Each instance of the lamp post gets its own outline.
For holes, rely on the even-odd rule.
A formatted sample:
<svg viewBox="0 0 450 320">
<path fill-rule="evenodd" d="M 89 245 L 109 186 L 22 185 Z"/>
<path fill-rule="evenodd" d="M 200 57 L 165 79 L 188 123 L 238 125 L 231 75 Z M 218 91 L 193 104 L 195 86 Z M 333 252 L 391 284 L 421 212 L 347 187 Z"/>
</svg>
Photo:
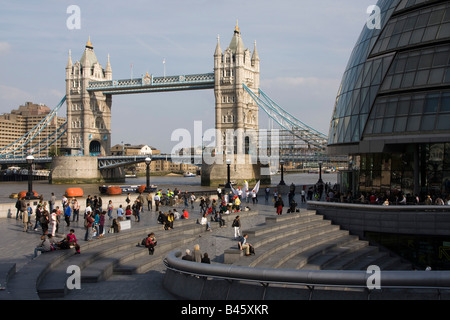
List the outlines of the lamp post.
<svg viewBox="0 0 450 320">
<path fill-rule="evenodd" d="M 151 159 L 150 157 L 146 157 L 145 160 L 146 166 L 146 187 L 144 191 L 145 192 L 149 193 L 151 192 L 150 177 L 150 169 Z"/>
<path fill-rule="evenodd" d="M 231 189 L 231 183 L 230 174 L 230 170 L 231 160 L 229 159 L 226 160 L 227 168 L 227 182 L 225 186 L 225 188 Z"/>
<path fill-rule="evenodd" d="M 280 160 L 281 170 L 281 180 L 279 184 L 280 185 L 286 185 L 284 179 L 284 161 L 282 160 Z"/>
<path fill-rule="evenodd" d="M 34 158 L 31 154 L 26 157 L 26 161 L 28 165 L 28 191 L 25 198 L 28 200 L 36 199 L 36 198 L 33 193 L 33 188 L 32 183 L 33 178 L 32 173 L 33 175 L 32 169 Z"/>
<path fill-rule="evenodd" d="M 323 162 L 319 161 L 319 179 L 317 183 L 323 184 L 322 177 L 322 163 Z"/>
</svg>

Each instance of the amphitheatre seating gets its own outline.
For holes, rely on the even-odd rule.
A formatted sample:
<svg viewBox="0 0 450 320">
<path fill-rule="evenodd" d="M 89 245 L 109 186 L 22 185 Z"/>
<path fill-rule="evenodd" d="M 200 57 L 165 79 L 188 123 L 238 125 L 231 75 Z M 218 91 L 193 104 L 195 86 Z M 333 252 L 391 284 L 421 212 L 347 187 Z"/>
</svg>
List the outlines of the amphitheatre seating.
<svg viewBox="0 0 450 320">
<path fill-rule="evenodd" d="M 372 246 L 366 241 L 360 240 L 357 236 L 351 235 L 345 230 L 341 230 L 339 226 L 333 224 L 311 210 L 302 210 L 298 213 L 293 213 L 272 217 L 266 217 L 266 225 L 243 231 L 249 235 L 248 241 L 255 248 L 256 254 L 247 257 L 242 255 L 238 249 L 231 248 L 224 253 L 226 261 L 235 265 L 254 267 L 316 270 L 321 269 L 337 270 L 342 269 L 358 270 L 366 269 L 369 265 L 376 264 L 382 269 L 387 270 L 399 269 L 404 270 L 410 270 L 412 265 L 402 262 L 400 258 L 393 258 L 389 252 L 381 251 L 378 247 Z"/>
<path fill-rule="evenodd" d="M 81 283 L 104 281 L 114 274 L 124 274 L 145 273 L 162 262 L 168 252 L 192 242 L 205 232 L 205 226 L 198 224 L 196 217 L 185 220 L 177 220 L 173 230 L 164 230 L 161 224 L 124 230 L 117 234 L 107 234 L 104 238 L 87 242 L 79 240 L 81 247 L 81 255 L 75 255 L 74 249 L 66 250 L 59 250 L 47 253 L 41 254 L 24 266 L 20 273 L 14 274 L 8 283 L 9 299 L 39 299 L 64 297 L 69 291 L 66 284 L 68 278 L 71 274 L 67 273 L 67 267 L 73 264 L 81 268 Z M 139 244 L 144 237 L 150 232 L 154 232 L 157 237 L 158 243 L 154 255 L 149 255 L 147 249 Z M 257 211 L 239 212 L 242 218 L 258 215 Z M 231 214 L 223 217 L 227 224 L 230 225 L 236 214 Z M 215 223 L 211 222 L 213 229 Z"/>
</svg>

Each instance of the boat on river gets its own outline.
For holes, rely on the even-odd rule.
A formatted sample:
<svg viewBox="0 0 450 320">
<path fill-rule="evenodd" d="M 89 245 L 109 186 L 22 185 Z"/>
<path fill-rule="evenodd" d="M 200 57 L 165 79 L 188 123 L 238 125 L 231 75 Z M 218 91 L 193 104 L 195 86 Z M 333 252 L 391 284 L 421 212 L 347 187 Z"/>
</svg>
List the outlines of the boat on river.
<svg viewBox="0 0 450 320">
<path fill-rule="evenodd" d="M 98 187 L 101 194 L 116 195 L 120 194 L 135 193 L 139 193 L 144 192 L 144 191 L 146 187 L 145 185 L 103 185 Z M 154 193 L 157 189 L 157 186 L 153 185 L 151 185 L 150 191 Z"/>
<path fill-rule="evenodd" d="M 185 172 L 183 176 L 186 177 L 196 177 L 196 174 L 195 174 L 191 172 L 187 171 L 188 172 Z"/>
</svg>

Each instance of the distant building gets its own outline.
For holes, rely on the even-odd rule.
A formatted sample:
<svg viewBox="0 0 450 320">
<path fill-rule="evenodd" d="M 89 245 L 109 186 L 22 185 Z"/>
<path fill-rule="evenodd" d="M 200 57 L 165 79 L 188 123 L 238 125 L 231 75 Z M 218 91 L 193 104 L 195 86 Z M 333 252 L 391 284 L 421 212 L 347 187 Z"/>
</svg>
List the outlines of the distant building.
<svg viewBox="0 0 450 320">
<path fill-rule="evenodd" d="M 145 155 L 150 154 L 153 156 L 162 154 L 159 149 L 145 145 L 118 144 L 115 144 L 111 149 L 111 156 L 126 156 Z M 189 171 L 194 172 L 198 169 L 195 165 L 180 163 L 175 163 L 171 161 L 163 160 L 153 160 L 150 165 L 150 170 L 153 172 L 184 172 Z M 145 163 L 140 163 L 133 167 L 136 171 L 143 171 L 147 169 Z"/>
<path fill-rule="evenodd" d="M 21 105 L 17 110 L 12 110 L 11 113 L 0 114 L 0 148 L 6 147 L 26 134 L 43 120 L 51 111 L 49 107 L 43 104 L 37 104 L 30 102 L 26 102 L 25 105 Z M 65 117 L 54 117 L 51 121 L 51 123 L 33 139 L 33 145 L 38 145 L 33 149 L 36 151 L 43 148 L 43 146 L 48 144 L 53 139 L 51 138 L 47 141 L 48 137 L 55 133 L 58 128 L 66 122 Z M 58 148 L 66 144 L 67 139 L 65 133 L 60 139 L 55 142 L 52 146 L 38 153 L 33 155 L 37 157 L 42 156 L 46 156 L 53 152 L 54 148 Z M 18 150 L 17 153 L 25 152 L 27 150 Z M 39 148 L 39 143 L 42 146 Z"/>
</svg>

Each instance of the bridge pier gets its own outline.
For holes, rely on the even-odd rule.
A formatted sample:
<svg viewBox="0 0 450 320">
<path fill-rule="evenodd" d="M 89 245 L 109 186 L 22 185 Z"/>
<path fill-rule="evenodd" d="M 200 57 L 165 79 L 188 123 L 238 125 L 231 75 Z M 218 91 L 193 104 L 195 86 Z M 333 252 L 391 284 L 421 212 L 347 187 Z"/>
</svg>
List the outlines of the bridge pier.
<svg viewBox="0 0 450 320">
<path fill-rule="evenodd" d="M 98 158 L 91 156 L 61 156 L 59 157 L 54 157 L 51 166 L 51 176 L 50 183 L 56 184 L 65 183 L 77 184 L 82 183 L 92 183 L 115 182 L 125 182 L 125 175 L 123 167 L 99 170 L 98 167 Z"/>
<path fill-rule="evenodd" d="M 244 181 L 246 181 L 251 185 L 260 180 L 261 185 L 271 185 L 271 177 L 269 171 L 269 165 L 262 164 L 261 162 L 252 163 L 249 155 L 233 155 L 230 167 L 230 180 L 241 186 Z M 225 185 L 227 181 L 227 163 L 217 163 L 209 164 L 204 161 L 202 162 L 201 179 L 201 186 L 212 186 L 216 187 L 219 185 Z"/>
</svg>

